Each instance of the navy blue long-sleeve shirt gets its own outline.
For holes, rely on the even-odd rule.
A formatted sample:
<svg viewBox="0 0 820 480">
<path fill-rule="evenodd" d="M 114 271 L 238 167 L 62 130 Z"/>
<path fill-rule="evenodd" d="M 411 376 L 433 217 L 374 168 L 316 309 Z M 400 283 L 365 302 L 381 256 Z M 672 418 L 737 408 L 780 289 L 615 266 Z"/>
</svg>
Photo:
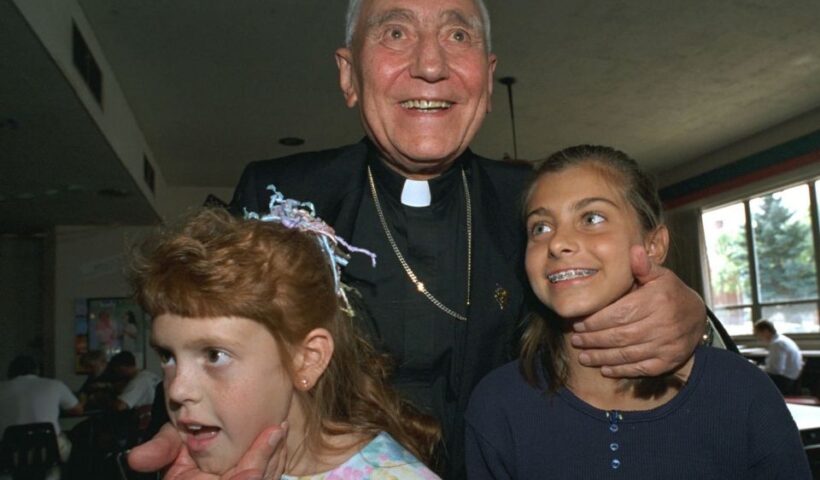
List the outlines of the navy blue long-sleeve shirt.
<svg viewBox="0 0 820 480">
<path fill-rule="evenodd" d="M 688 382 L 671 401 L 652 410 L 614 413 L 595 408 L 579 399 L 564 387 L 552 396 L 528 384 L 519 372 L 519 362 L 512 362 L 490 373 L 474 391 L 467 413 L 466 449 L 468 477 L 472 479 L 656 479 L 722 479 L 733 478 L 756 479 L 810 479 L 811 474 L 796 426 L 779 392 L 765 374 L 736 353 L 702 347 L 696 350 L 694 365 Z"/>
</svg>

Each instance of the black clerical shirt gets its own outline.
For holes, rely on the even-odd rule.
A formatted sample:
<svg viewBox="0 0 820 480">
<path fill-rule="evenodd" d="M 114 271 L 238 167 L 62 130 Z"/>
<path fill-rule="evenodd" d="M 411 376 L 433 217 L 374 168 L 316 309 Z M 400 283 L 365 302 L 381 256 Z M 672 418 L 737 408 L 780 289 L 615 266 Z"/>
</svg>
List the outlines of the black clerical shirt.
<svg viewBox="0 0 820 480">
<path fill-rule="evenodd" d="M 232 211 L 265 211 L 271 195 L 266 186 L 273 184 L 288 198 L 313 202 L 320 217 L 326 220 L 347 242 L 378 253 L 378 267 L 372 269 L 368 257 L 354 254 L 343 272 L 344 281 L 361 291 L 363 302 L 353 302 L 371 312 L 354 317 L 370 335 L 375 347 L 393 356 L 397 365 L 393 382 L 407 398 L 436 416 L 442 422 L 447 448 L 447 479 L 463 478 L 463 415 L 472 389 L 484 374 L 510 360 L 524 298 L 523 254 L 524 230 L 517 215 L 522 187 L 530 173 L 528 169 L 489 160 L 466 151 L 447 172 L 430 182 L 433 203 L 425 208 L 404 207 L 399 200 L 405 179 L 383 164 L 371 140 L 365 139 L 356 144 L 318 152 L 305 152 L 283 158 L 253 162 L 246 167 L 232 200 Z M 417 290 L 397 260 L 378 219 L 365 172 L 369 165 L 378 185 L 379 198 L 398 247 L 425 286 L 445 305 L 469 317 L 465 323 L 442 312 Z M 466 207 L 460 169 L 464 168 L 473 206 L 473 251 L 471 311 L 466 312 Z"/>
<path fill-rule="evenodd" d="M 419 292 L 406 273 L 389 243 L 378 217 L 372 195 L 363 195 L 351 243 L 377 253 L 377 268 L 370 272 L 362 272 L 369 282 L 353 281 L 378 324 L 366 326 L 378 347 L 391 354 L 396 367 L 392 382 L 403 395 L 417 406 L 441 420 L 445 438 L 450 438 L 454 419 L 457 414 L 457 399 L 462 375 L 466 324 L 442 311 Z M 426 207 L 413 207 L 402 205 L 400 200 L 405 178 L 386 166 L 371 147 L 367 160 L 374 178 L 380 204 L 395 242 L 408 264 L 430 292 L 447 307 L 469 318 L 466 302 L 467 290 L 467 231 L 466 202 L 461 170 L 469 177 L 469 163 L 458 160 L 443 174 L 429 181 L 431 204 Z M 350 266 L 345 271 L 354 277 L 364 268 L 370 269 L 367 258 L 354 256 Z"/>
</svg>

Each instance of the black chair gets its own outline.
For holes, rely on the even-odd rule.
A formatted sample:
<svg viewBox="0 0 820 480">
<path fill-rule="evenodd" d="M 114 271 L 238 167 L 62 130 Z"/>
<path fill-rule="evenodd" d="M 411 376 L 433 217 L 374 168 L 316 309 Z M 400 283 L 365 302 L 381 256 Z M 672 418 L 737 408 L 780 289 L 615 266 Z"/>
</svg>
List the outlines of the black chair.
<svg viewBox="0 0 820 480">
<path fill-rule="evenodd" d="M 0 470 L 11 475 L 13 479 L 38 480 L 45 479 L 52 469 L 59 466 L 60 459 L 56 433 L 53 425 L 48 422 L 10 426 L 6 428 L 3 437 Z"/>
<path fill-rule="evenodd" d="M 718 336 L 725 346 L 727 350 L 740 354 L 739 350 L 736 344 L 714 313 L 707 307 L 707 315 L 710 321 L 709 323 L 714 333 Z"/>
<path fill-rule="evenodd" d="M 150 439 L 147 428 L 151 421 L 151 404 L 137 408 L 120 411 L 99 412 L 79 423 L 68 433 L 73 445 L 70 460 L 61 467 L 64 480 L 101 480 L 121 479 L 136 480 L 148 479 L 153 480 L 157 478 L 156 474 L 143 475 L 129 470 L 126 461 L 120 458 L 124 452 Z"/>
<path fill-rule="evenodd" d="M 814 479 L 820 479 L 820 445 L 806 445 L 805 450 L 810 466 L 811 471 Z"/>
</svg>

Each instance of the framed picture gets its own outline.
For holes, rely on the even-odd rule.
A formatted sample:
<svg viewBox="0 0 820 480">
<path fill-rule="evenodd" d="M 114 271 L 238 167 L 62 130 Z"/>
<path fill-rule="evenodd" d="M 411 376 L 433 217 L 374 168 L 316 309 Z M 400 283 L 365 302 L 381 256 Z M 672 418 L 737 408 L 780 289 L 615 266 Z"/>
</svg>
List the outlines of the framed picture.
<svg viewBox="0 0 820 480">
<path fill-rule="evenodd" d="M 79 299 L 75 302 L 75 370 L 79 373 L 87 373 L 81 361 L 82 356 L 88 351 L 99 350 L 105 353 L 108 360 L 115 354 L 124 350 L 132 352 L 137 360 L 137 365 L 145 368 L 145 354 L 147 329 L 147 321 L 141 307 L 128 297 L 116 297 L 114 298 L 90 298 L 83 301 Z"/>
</svg>

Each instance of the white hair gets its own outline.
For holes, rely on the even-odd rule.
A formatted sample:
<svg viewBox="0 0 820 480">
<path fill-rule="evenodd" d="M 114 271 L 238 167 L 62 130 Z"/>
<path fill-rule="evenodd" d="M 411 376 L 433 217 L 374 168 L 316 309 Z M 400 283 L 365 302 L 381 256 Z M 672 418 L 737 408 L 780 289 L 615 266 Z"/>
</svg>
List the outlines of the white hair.
<svg viewBox="0 0 820 480">
<path fill-rule="evenodd" d="M 345 45 L 349 48 L 351 48 L 359 15 L 361 10 L 362 0 L 349 0 L 346 16 L 345 39 Z M 490 19 L 484 0 L 472 0 L 479 10 L 480 16 L 481 26 L 484 38 L 485 48 L 488 54 L 491 50 Z"/>
</svg>

